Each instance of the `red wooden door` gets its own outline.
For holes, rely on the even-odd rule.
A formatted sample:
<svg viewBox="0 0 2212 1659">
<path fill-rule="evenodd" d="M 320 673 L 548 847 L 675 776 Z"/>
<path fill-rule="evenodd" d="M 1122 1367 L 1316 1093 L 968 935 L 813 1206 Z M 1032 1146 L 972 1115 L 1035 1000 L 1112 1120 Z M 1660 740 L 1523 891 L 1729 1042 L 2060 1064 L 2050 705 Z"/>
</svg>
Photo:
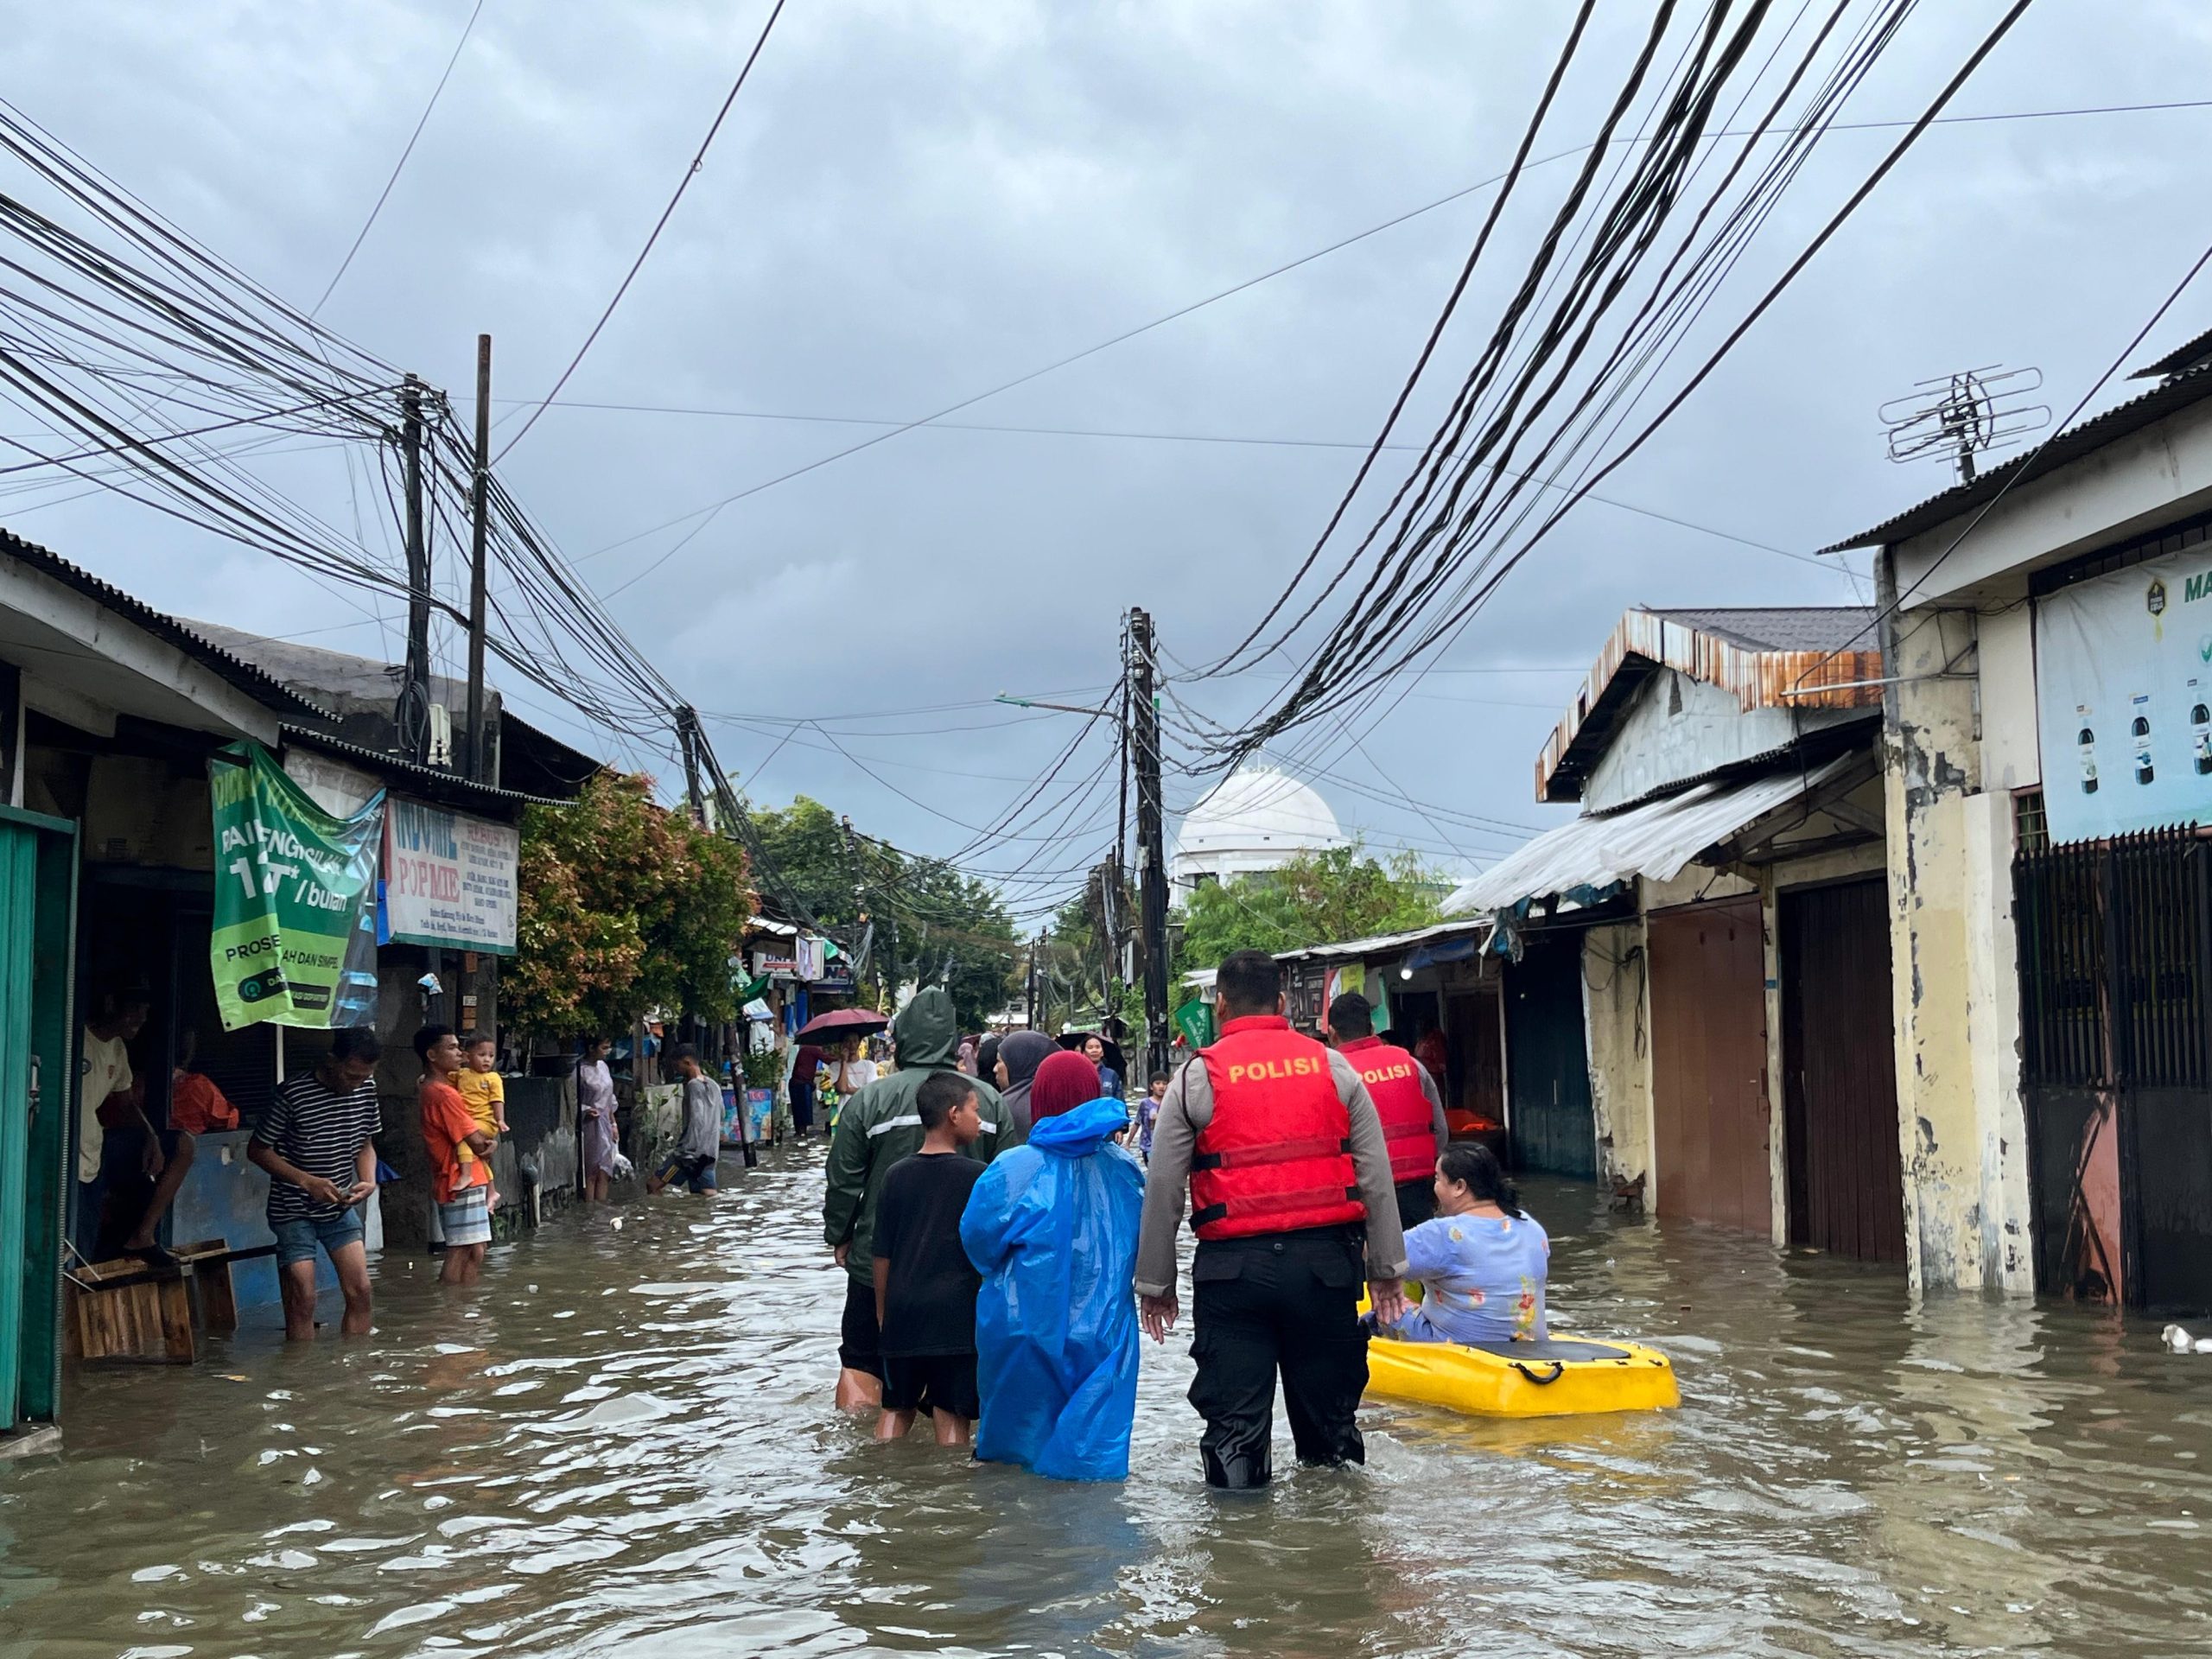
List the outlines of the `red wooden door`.
<svg viewBox="0 0 2212 1659">
<path fill-rule="evenodd" d="M 1759 1234 L 1770 1232 L 1772 1218 L 1764 947 L 1760 906 L 1755 897 L 1655 912 L 1649 919 L 1655 1131 L 1654 1182 L 1656 1211 Z"/>
</svg>

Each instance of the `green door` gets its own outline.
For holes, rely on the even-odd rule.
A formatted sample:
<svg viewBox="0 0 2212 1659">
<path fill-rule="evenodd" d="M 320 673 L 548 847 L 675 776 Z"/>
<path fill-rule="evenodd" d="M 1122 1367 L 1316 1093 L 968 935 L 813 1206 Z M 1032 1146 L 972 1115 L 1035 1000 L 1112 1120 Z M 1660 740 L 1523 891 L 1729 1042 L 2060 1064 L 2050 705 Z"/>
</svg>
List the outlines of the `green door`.
<svg viewBox="0 0 2212 1659">
<path fill-rule="evenodd" d="M 74 825 L 0 806 L 0 1261 L 15 1255 L 20 1271 L 0 1271 L 0 1431 L 55 1416 L 59 1382 L 59 1283 L 64 1201 L 70 1190 L 68 1151 L 73 1052 L 70 995 L 74 936 L 75 855 Z"/>
</svg>

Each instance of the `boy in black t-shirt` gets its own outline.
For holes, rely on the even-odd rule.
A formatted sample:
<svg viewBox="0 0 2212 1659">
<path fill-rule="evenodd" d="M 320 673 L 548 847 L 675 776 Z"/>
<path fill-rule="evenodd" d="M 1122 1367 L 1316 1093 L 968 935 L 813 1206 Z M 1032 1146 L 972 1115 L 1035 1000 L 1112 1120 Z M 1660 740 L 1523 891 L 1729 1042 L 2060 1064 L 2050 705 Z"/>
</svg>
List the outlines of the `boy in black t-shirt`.
<svg viewBox="0 0 2212 1659">
<path fill-rule="evenodd" d="M 960 1242 L 960 1221 L 983 1164 L 960 1154 L 982 1133 L 978 1099 L 971 1079 L 956 1072 L 939 1072 L 924 1081 L 916 1098 L 925 1136 L 920 1150 L 893 1166 L 884 1178 L 873 1239 L 873 1267 L 884 1378 L 876 1439 L 903 1439 L 921 1411 L 930 1412 L 939 1446 L 968 1446 L 980 1410 L 974 1334 L 975 1311 L 981 1279 Z"/>
</svg>

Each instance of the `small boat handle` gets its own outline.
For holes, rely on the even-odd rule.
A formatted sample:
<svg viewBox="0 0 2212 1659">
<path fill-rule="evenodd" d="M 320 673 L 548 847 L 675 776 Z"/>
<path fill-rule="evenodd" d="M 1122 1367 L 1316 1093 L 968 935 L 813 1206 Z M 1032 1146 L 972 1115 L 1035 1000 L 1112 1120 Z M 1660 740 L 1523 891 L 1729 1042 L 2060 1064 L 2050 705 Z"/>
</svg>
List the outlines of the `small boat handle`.
<svg viewBox="0 0 2212 1659">
<path fill-rule="evenodd" d="M 1548 1385 L 1558 1381 L 1564 1372 L 1564 1362 L 1552 1361 L 1548 1375 L 1540 1375 L 1526 1363 L 1516 1360 L 1511 1363 L 1512 1368 L 1533 1383 L 1541 1386 Z"/>
</svg>

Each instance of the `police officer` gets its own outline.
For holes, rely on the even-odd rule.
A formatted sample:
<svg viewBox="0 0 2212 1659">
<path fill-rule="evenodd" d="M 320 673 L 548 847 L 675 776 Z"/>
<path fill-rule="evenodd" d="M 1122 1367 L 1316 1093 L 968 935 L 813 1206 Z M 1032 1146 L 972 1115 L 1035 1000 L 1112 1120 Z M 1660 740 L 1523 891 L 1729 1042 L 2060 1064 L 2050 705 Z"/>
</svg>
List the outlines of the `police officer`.
<svg viewBox="0 0 2212 1659">
<path fill-rule="evenodd" d="M 1450 1139 L 1440 1093 L 1427 1068 L 1413 1053 L 1385 1042 L 1374 1033 L 1371 1005 L 1357 993 L 1347 993 L 1332 1001 L 1326 1014 L 1332 1043 L 1358 1073 L 1375 1105 L 1390 1159 L 1401 1228 L 1408 1230 L 1433 1217 L 1435 1164 Z"/>
<path fill-rule="evenodd" d="M 1176 1240 L 1187 1184 L 1198 1244 L 1192 1269 L 1197 1374 L 1188 1396 L 1207 1423 L 1200 1445 L 1207 1484 L 1229 1489 L 1258 1488 L 1270 1479 L 1273 1410 L 1277 1372 L 1300 1463 L 1364 1462 L 1355 1414 L 1367 1380 L 1366 1336 L 1357 1314 L 1361 1280 L 1368 1281 L 1376 1311 L 1388 1321 L 1403 1315 L 1404 1252 L 1382 1128 L 1367 1090 L 1344 1058 L 1289 1028 L 1275 960 L 1248 950 L 1225 957 L 1216 978 L 1219 1037 L 1179 1071 L 1156 1119 L 1135 1276 L 1145 1328 L 1158 1342 L 1178 1318 Z"/>
</svg>

